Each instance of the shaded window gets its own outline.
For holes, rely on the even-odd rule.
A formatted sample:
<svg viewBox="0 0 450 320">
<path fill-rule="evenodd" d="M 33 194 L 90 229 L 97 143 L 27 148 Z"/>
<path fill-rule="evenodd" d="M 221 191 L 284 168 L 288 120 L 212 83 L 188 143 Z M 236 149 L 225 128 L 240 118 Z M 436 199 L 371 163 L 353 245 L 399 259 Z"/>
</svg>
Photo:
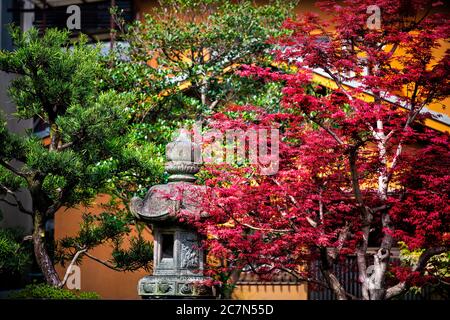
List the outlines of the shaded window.
<svg viewBox="0 0 450 320">
<path fill-rule="evenodd" d="M 76 4 L 80 9 L 81 30 L 72 30 L 72 36 L 77 37 L 80 32 L 88 36 L 93 42 L 109 40 L 111 25 L 113 21 L 110 14 L 111 0 L 88 0 L 81 1 L 69 0 L 61 1 L 28 0 L 28 3 L 33 3 L 35 8 L 24 8 L 20 4 L 23 0 L 2 0 L 2 5 L 4 1 L 9 11 L 19 14 L 23 12 L 34 14 L 34 25 L 41 33 L 48 28 L 52 28 L 67 29 L 67 19 L 71 14 L 67 12 L 68 5 Z M 133 0 L 114 0 L 115 5 L 122 14 L 121 16 L 128 24 L 134 20 Z"/>
<path fill-rule="evenodd" d="M 167 258 L 172 259 L 174 255 L 174 235 L 172 234 L 163 234 L 162 237 L 161 254 L 161 258 L 163 259 Z"/>
</svg>

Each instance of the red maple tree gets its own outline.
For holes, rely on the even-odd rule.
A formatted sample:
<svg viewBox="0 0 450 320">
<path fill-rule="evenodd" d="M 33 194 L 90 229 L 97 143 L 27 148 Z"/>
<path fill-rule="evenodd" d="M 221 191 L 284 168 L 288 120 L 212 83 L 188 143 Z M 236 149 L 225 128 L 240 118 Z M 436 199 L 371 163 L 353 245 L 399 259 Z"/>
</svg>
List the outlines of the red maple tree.
<svg viewBox="0 0 450 320">
<path fill-rule="evenodd" d="M 280 81 L 284 84 L 281 112 L 269 115 L 259 108 L 234 106 L 212 117 L 209 125 L 219 130 L 278 127 L 281 133 L 279 171 L 274 175 L 262 175 L 255 165 L 208 164 L 203 173 L 210 191 L 204 206 L 210 217 L 191 220 L 207 237 L 205 246 L 218 263 L 211 265 L 211 273 L 217 276 L 231 273 L 234 278 L 244 269 L 271 276 L 281 271 L 290 273 L 300 279 L 323 285 L 333 290 L 338 299 L 354 298 L 334 271 L 333 265 L 351 255 L 356 256 L 358 277 L 362 292 L 361 299 L 390 299 L 405 292 L 427 274 L 430 258 L 449 251 L 449 218 L 450 164 L 449 135 L 425 127 L 424 120 L 431 117 L 426 108 L 431 103 L 442 101 L 449 94 L 449 51 L 437 60 L 435 51 L 450 35 L 448 17 L 430 12 L 439 4 L 423 1 L 374 1 L 352 0 L 339 3 L 332 1 L 319 4 L 326 16 L 306 14 L 284 23 L 285 35 L 273 40 L 280 48 L 273 54 L 278 64 L 289 66 L 286 72 L 254 66 L 242 66 L 240 74 L 266 81 Z M 391 253 L 401 240 L 411 249 L 422 249 L 419 259 L 411 265 L 395 265 Z M 378 5 L 381 13 L 381 29 L 368 27 L 368 5 Z M 311 79 L 314 72 L 328 78 L 331 83 L 330 89 L 320 86 Z M 321 276 L 317 277 L 312 262 L 319 268 Z M 371 255 L 368 250 L 369 246 L 378 248 Z"/>
</svg>

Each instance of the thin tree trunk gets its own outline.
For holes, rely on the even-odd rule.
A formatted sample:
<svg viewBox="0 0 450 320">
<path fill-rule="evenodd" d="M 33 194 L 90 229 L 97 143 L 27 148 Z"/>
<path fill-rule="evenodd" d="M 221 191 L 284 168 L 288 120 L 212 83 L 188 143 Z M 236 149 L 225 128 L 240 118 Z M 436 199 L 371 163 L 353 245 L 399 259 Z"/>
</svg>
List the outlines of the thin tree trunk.
<svg viewBox="0 0 450 320">
<path fill-rule="evenodd" d="M 52 151 L 57 151 L 61 144 L 61 136 L 59 132 L 59 130 L 56 124 L 55 125 L 54 123 L 50 125 L 50 134 L 51 142 L 50 140 L 49 150 Z"/>
<path fill-rule="evenodd" d="M 231 273 L 228 284 L 229 286 L 227 289 L 222 292 L 223 296 L 223 299 L 231 299 L 234 289 L 235 285 L 239 280 L 240 276 L 242 272 L 242 268 L 238 268 L 234 270 Z"/>
<path fill-rule="evenodd" d="M 203 106 L 207 106 L 209 102 L 207 97 L 208 91 L 208 84 L 206 76 L 204 79 L 202 79 L 200 87 L 201 101 L 201 102 Z"/>
<path fill-rule="evenodd" d="M 320 259 L 321 263 L 320 266 L 320 270 L 325 279 L 325 280 L 329 287 L 335 294 L 338 300 L 347 300 L 347 295 L 345 289 L 335 275 L 332 270 L 332 266 L 330 262 L 326 248 L 320 248 Z"/>
<path fill-rule="evenodd" d="M 60 285 L 60 280 L 59 276 L 56 271 L 45 246 L 44 237 L 45 232 L 41 213 L 36 212 L 34 216 L 34 228 L 32 238 L 33 239 L 34 253 L 37 263 L 41 270 L 47 283 L 48 284 L 57 287 Z"/>
<path fill-rule="evenodd" d="M 367 267 L 366 254 L 367 256 L 368 240 L 370 231 L 370 227 L 371 226 L 367 225 L 361 228 L 363 238 L 358 245 L 356 251 L 358 271 L 358 279 L 361 284 L 362 288 L 362 298 L 365 300 L 369 300 L 370 298 L 368 286 Z"/>
<path fill-rule="evenodd" d="M 382 210 L 382 215 L 381 219 L 382 229 L 384 234 L 380 248 L 374 256 L 373 272 L 368 280 L 368 288 L 370 300 L 379 300 L 384 299 L 386 294 L 385 281 L 386 273 L 390 257 L 390 253 L 393 243 L 393 238 L 391 234 L 393 230 L 391 220 L 387 208 Z M 381 165 L 379 170 L 378 183 L 378 198 L 384 205 L 386 204 L 389 184 L 389 177 L 387 165 L 387 155 L 386 148 L 387 138 L 384 132 L 383 122 L 381 120 L 377 120 L 377 130 L 374 134 L 374 136 L 377 140 L 377 145 L 379 152 L 379 158 Z"/>
<path fill-rule="evenodd" d="M 329 287 L 332 289 L 336 296 L 338 300 L 347 300 L 347 296 L 345 290 L 335 275 L 330 270 L 326 270 L 322 269 L 322 273 Z"/>
<path fill-rule="evenodd" d="M 358 172 L 356 164 L 357 154 L 357 149 L 350 151 L 349 160 L 353 191 L 361 213 L 362 227 L 361 225 L 362 238 L 359 242 L 356 250 L 358 271 L 358 279 L 362 286 L 362 296 L 364 300 L 370 300 L 369 288 L 369 280 L 367 276 L 367 263 L 366 258 L 370 232 L 370 226 L 373 217 L 366 206 L 360 189 Z"/>
</svg>

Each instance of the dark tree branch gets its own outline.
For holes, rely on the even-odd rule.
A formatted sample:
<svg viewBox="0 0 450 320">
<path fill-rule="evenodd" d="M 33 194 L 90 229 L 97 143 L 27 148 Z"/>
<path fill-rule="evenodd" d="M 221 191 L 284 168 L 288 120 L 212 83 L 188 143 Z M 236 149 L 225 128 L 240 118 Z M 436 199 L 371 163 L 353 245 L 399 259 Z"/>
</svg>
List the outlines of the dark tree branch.
<svg viewBox="0 0 450 320">
<path fill-rule="evenodd" d="M 70 143 L 66 143 L 61 145 L 57 148 L 58 151 L 62 151 L 66 149 L 71 147 L 74 143 L 72 142 L 68 142 Z"/>
<path fill-rule="evenodd" d="M 0 159 L 0 165 L 2 165 L 2 166 L 16 175 L 21 177 L 28 181 L 28 176 L 24 173 L 21 172 L 6 162 L 4 160 Z"/>
<path fill-rule="evenodd" d="M 108 262 L 100 259 L 92 255 L 87 252 L 84 252 L 84 256 L 85 255 L 91 259 L 101 264 L 110 269 L 117 271 L 123 271 L 123 270 L 114 266 Z"/>
<path fill-rule="evenodd" d="M 33 215 L 33 212 L 26 209 L 23 204 L 18 198 L 15 192 L 14 192 L 5 186 L 0 184 L 0 188 L 4 189 L 5 191 L 13 197 L 15 202 L 12 202 L 8 200 L 5 198 L 0 198 L 0 201 L 2 201 L 12 206 L 15 206 L 22 212 L 29 215 Z"/>
<path fill-rule="evenodd" d="M 413 267 L 411 271 L 414 272 L 418 272 L 422 273 L 426 267 L 430 259 L 436 255 L 449 251 L 449 248 L 444 246 L 438 247 L 430 248 L 424 251 L 419 258 L 417 263 Z M 410 288 L 410 285 L 408 281 L 403 281 L 387 289 L 385 299 L 391 299 L 404 293 Z"/>
</svg>

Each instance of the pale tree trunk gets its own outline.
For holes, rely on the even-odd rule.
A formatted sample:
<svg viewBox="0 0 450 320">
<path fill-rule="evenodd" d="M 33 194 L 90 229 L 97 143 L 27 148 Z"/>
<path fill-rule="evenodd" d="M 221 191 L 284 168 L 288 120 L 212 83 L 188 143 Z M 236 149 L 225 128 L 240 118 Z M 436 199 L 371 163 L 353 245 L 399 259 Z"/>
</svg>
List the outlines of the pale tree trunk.
<svg viewBox="0 0 450 320">
<path fill-rule="evenodd" d="M 209 111 L 213 111 L 219 102 L 219 98 L 213 101 L 212 100 L 208 95 L 209 85 L 208 81 L 209 79 L 205 76 L 202 80 L 200 84 L 200 93 L 201 101 L 202 105 L 206 107 Z"/>
<path fill-rule="evenodd" d="M 384 299 L 386 291 L 385 284 L 385 276 L 389 259 L 390 251 L 382 248 L 374 255 L 374 260 L 373 271 L 372 275 L 368 279 L 368 288 L 370 300 L 380 300 Z"/>
<path fill-rule="evenodd" d="M 380 248 L 374 256 L 374 261 L 372 273 L 366 280 L 366 284 L 370 300 L 381 300 L 385 298 L 386 291 L 385 284 L 386 271 L 388 267 L 393 240 L 392 235 L 388 232 L 392 231 L 392 226 L 390 217 L 387 208 L 382 210 L 381 224 L 384 234 Z M 379 153 L 379 158 L 381 165 L 379 170 L 378 183 L 378 197 L 382 204 L 386 205 L 389 181 L 387 162 L 386 144 L 388 139 L 384 132 L 383 122 L 381 120 L 377 120 L 377 126 L 376 130 L 373 134 L 376 140 Z"/>
<path fill-rule="evenodd" d="M 367 263 L 366 259 L 370 230 L 370 226 L 373 217 L 366 206 L 360 189 L 359 180 L 359 174 L 358 174 L 356 161 L 357 157 L 357 150 L 355 149 L 350 154 L 349 160 L 351 175 L 353 192 L 361 213 L 360 213 L 362 224 L 361 230 L 362 238 L 359 243 L 356 250 L 358 271 L 358 279 L 362 286 L 362 297 L 365 301 L 370 299 L 369 280 L 367 273 Z"/>
<path fill-rule="evenodd" d="M 361 229 L 363 238 L 358 246 L 356 250 L 356 255 L 358 270 L 358 279 L 361 284 L 362 288 L 362 298 L 365 300 L 369 300 L 370 296 L 369 295 L 368 281 L 367 274 L 367 264 L 366 257 L 368 245 L 368 239 L 370 230 L 370 226 L 365 226 Z"/>
<path fill-rule="evenodd" d="M 45 231 L 42 216 L 40 212 L 35 212 L 34 219 L 34 228 L 32 237 L 33 241 L 34 253 L 37 263 L 44 276 L 46 283 L 52 286 L 58 287 L 61 282 L 59 276 L 56 271 L 45 246 L 44 237 Z"/>
<path fill-rule="evenodd" d="M 347 297 L 346 292 L 342 285 L 335 275 L 330 270 L 326 270 L 322 269 L 321 271 L 328 285 L 335 294 L 338 300 L 347 300 Z"/>
<path fill-rule="evenodd" d="M 208 82 L 206 76 L 201 80 L 200 90 L 201 100 L 202 105 L 205 106 L 209 103 L 209 101 L 207 97 L 209 86 L 208 87 Z"/>
</svg>

